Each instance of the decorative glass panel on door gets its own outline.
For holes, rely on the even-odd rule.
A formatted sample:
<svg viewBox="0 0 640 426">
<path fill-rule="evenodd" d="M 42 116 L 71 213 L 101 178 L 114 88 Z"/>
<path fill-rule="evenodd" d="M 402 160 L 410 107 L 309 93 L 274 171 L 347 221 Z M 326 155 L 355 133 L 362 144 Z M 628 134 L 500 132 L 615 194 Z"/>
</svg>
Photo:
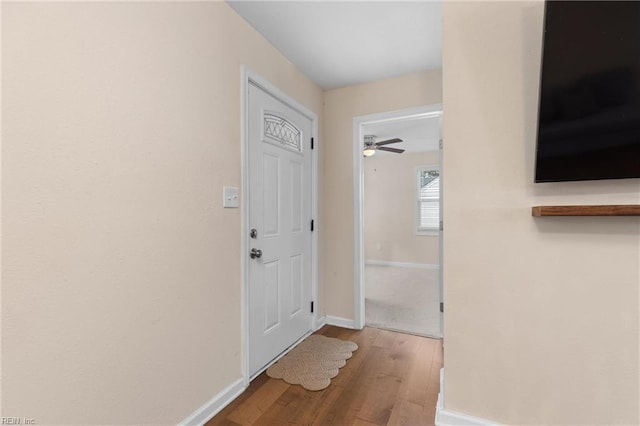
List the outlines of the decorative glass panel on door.
<svg viewBox="0 0 640 426">
<path fill-rule="evenodd" d="M 283 147 L 297 152 L 301 152 L 301 131 L 294 125 L 286 119 L 271 113 L 265 112 L 264 115 L 264 134 L 266 142 L 277 143 Z"/>
</svg>

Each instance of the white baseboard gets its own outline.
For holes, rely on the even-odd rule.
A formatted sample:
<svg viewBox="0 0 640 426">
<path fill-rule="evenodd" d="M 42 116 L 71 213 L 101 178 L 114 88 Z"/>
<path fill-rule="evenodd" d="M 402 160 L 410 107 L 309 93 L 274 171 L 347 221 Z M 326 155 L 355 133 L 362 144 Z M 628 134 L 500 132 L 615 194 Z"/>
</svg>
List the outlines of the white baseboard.
<svg viewBox="0 0 640 426">
<path fill-rule="evenodd" d="M 315 327 L 314 331 L 316 331 L 326 325 L 326 316 L 321 316 L 323 317 L 317 318 L 315 323 Z"/>
<path fill-rule="evenodd" d="M 332 316 L 328 315 L 325 317 L 325 321 L 327 325 L 331 325 L 339 327 L 352 329 L 356 329 L 355 325 L 355 321 L 352 319 L 348 319 L 340 317 Z"/>
<path fill-rule="evenodd" d="M 388 261 L 380 260 L 365 260 L 365 265 L 380 266 L 392 266 L 399 267 L 414 268 L 434 270 L 438 270 L 440 265 L 436 264 L 416 263 L 404 262 Z"/>
<path fill-rule="evenodd" d="M 440 381 L 441 385 L 437 403 L 436 411 L 435 424 L 437 426 L 500 426 L 498 423 L 484 419 L 459 413 L 444 409 L 444 368 L 442 368 L 440 372 Z"/>
<path fill-rule="evenodd" d="M 224 389 L 199 408 L 185 419 L 179 423 L 179 426 L 203 425 L 212 418 L 225 407 L 235 399 L 245 390 L 243 378 L 240 378 Z"/>
</svg>

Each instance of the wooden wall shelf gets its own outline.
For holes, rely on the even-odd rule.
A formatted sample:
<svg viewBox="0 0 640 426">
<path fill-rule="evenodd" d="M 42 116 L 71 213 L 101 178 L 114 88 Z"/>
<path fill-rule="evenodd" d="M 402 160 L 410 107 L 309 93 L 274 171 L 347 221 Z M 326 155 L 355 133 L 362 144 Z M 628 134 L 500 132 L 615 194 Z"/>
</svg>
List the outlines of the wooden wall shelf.
<svg viewBox="0 0 640 426">
<path fill-rule="evenodd" d="M 532 207 L 532 216 L 536 217 L 551 216 L 640 216 L 640 204 L 636 205 L 583 205 L 561 206 L 536 206 Z"/>
</svg>

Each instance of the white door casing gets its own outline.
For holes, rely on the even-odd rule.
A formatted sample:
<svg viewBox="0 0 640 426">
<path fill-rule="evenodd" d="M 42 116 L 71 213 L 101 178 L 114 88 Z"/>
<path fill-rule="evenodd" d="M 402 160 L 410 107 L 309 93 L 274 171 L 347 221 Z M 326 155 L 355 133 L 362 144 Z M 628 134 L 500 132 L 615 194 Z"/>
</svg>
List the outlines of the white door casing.
<svg viewBox="0 0 640 426">
<path fill-rule="evenodd" d="M 310 225 L 312 218 L 312 157 L 310 143 L 313 127 L 311 119 L 250 81 L 248 87 L 248 112 L 247 127 L 248 149 L 248 228 L 256 230 L 257 235 L 248 239 L 248 251 L 255 249 L 261 251 L 261 256 L 249 259 L 247 283 L 248 290 L 249 377 L 256 375 L 270 362 L 312 329 L 311 303 L 312 299 L 312 242 Z"/>
<path fill-rule="evenodd" d="M 443 208 L 444 204 L 443 197 L 443 182 L 445 178 L 443 168 L 443 138 L 442 125 L 443 117 L 441 113 L 438 119 L 439 119 L 439 168 L 440 172 L 439 187 L 439 219 L 440 219 L 438 248 L 439 254 L 439 269 L 438 273 L 439 303 L 440 307 L 439 311 L 440 323 L 440 335 L 444 337 L 444 265 L 444 231 Z"/>
</svg>

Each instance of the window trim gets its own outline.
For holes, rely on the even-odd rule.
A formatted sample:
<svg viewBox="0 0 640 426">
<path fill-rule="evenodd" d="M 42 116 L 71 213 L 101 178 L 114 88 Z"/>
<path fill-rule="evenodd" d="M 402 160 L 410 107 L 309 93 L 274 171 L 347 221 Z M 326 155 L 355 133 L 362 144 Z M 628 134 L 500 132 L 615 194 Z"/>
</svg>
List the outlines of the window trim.
<svg viewBox="0 0 640 426">
<path fill-rule="evenodd" d="M 420 188 L 420 174 L 424 171 L 436 170 L 440 173 L 440 164 L 432 164 L 430 165 L 419 165 L 415 167 L 414 180 L 415 178 L 414 201 L 414 228 L 417 236 L 439 236 L 440 231 L 439 226 L 432 228 L 424 228 L 420 227 L 421 211 Z M 438 196 L 438 207 L 440 207 L 440 189 L 439 187 Z"/>
</svg>

